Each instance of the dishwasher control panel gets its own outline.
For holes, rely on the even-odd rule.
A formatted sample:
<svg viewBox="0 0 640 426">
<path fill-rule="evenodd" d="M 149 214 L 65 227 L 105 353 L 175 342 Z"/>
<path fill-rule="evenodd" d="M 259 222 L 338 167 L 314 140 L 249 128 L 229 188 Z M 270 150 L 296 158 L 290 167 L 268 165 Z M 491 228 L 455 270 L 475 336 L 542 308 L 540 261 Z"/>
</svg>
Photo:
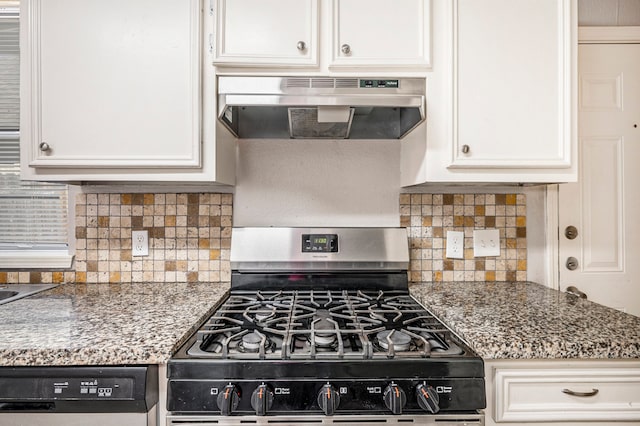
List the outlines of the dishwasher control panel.
<svg viewBox="0 0 640 426">
<path fill-rule="evenodd" d="M 25 399 L 39 398 L 52 399 L 81 399 L 85 400 L 109 398 L 116 399 L 134 399 L 134 379 L 125 377 L 115 378 L 111 377 L 101 378 L 63 378 L 42 378 L 26 380 L 22 378 L 0 378 L 0 398 L 4 400 L 8 398 Z"/>
<path fill-rule="evenodd" d="M 96 367 L 90 366 L 56 367 L 0 367 L 0 411 L 42 411 L 91 412 L 95 410 L 102 412 L 114 412 L 120 410 L 135 412 L 146 411 L 156 403 L 158 398 L 158 387 L 157 366 L 114 366 Z"/>
</svg>

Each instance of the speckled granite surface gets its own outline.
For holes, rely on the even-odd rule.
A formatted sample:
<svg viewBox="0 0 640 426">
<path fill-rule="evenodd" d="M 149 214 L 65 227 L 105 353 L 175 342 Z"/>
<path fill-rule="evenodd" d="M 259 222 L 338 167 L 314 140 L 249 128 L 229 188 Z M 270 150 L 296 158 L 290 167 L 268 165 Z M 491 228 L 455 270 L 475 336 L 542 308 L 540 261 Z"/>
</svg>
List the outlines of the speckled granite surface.
<svg viewBox="0 0 640 426">
<path fill-rule="evenodd" d="M 0 366 L 75 365 L 150 364 L 164 363 L 227 294 L 228 284 L 126 284 L 120 285 L 98 284 L 69 284 L 20 300 L 0 306 Z M 640 319 L 533 283 L 446 282 L 414 284 L 409 287 L 412 295 L 436 314 L 485 359 L 586 359 L 640 358 Z"/>
<path fill-rule="evenodd" d="M 197 327 L 212 311 L 215 305 L 224 298 L 228 290 L 228 285 L 202 283 L 198 284 L 122 284 L 118 285 L 102 284 L 66 284 L 45 292 L 0 306 L 0 366 L 147 364 L 164 363 Z"/>
<path fill-rule="evenodd" d="M 584 358 L 589 359 L 640 358 L 640 318 L 627 314 L 533 283 L 447 282 L 412 284 L 410 288 L 411 294 L 445 322 L 485 359 L 571 359 Z"/>
</svg>

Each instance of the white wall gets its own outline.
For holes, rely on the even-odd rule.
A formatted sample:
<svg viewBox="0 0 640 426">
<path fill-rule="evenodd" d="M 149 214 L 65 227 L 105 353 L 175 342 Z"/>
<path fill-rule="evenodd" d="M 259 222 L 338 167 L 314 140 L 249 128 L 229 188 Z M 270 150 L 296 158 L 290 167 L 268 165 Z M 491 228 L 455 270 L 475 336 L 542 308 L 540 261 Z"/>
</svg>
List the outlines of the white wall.
<svg viewBox="0 0 640 426">
<path fill-rule="evenodd" d="M 399 226 L 400 152 L 398 141 L 324 140 L 240 140 L 234 203 L 234 226 Z"/>
</svg>

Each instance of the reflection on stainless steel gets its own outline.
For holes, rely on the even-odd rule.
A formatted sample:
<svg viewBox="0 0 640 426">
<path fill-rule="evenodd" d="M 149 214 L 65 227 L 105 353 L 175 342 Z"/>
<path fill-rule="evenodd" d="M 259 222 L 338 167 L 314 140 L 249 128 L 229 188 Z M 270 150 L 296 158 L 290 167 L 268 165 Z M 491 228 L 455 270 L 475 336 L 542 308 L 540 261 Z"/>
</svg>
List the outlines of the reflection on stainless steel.
<svg viewBox="0 0 640 426">
<path fill-rule="evenodd" d="M 8 303 L 52 288 L 56 288 L 57 284 L 14 284 L 10 285 L 4 285 L 0 286 L 0 304 Z"/>
<path fill-rule="evenodd" d="M 401 139 L 426 120 L 426 80 L 422 78 L 376 79 L 317 77 L 218 76 L 218 119 L 234 136 L 245 139 L 329 138 L 374 139 Z"/>
<path fill-rule="evenodd" d="M 231 254 L 231 266 L 233 270 L 244 271 L 290 271 L 339 270 L 346 271 L 369 270 L 379 271 L 390 270 L 407 270 L 409 257 L 406 228 L 254 228 L 233 228 Z M 310 253 L 301 251 L 301 235 L 315 233 L 340 234 L 340 246 L 338 253 Z M 384 244 L 371 242 L 383 240 Z"/>
<path fill-rule="evenodd" d="M 303 416 L 280 415 L 271 417 L 267 416 L 244 416 L 240 417 L 224 416 L 167 416 L 168 426 L 203 426 L 211 424 L 226 426 L 244 426 L 248 424 L 259 426 L 299 426 L 304 424 L 321 425 L 329 425 L 386 426 L 410 425 L 431 426 L 481 426 L 485 424 L 483 415 L 463 414 L 439 414 L 437 415 L 404 415 L 400 416 L 388 415 L 348 415 L 320 416 L 315 415 Z"/>
<path fill-rule="evenodd" d="M 77 337 L 73 336 L 73 322 L 69 315 L 72 310 L 72 299 L 47 297 L 48 298 L 24 299 L 20 301 L 20 309 L 10 309 L 10 315 L 5 316 L 0 306 L 0 319 L 5 325 L 16 324 L 18 332 L 11 337 L 11 342 L 16 348 L 25 349 L 70 349 Z"/>
</svg>

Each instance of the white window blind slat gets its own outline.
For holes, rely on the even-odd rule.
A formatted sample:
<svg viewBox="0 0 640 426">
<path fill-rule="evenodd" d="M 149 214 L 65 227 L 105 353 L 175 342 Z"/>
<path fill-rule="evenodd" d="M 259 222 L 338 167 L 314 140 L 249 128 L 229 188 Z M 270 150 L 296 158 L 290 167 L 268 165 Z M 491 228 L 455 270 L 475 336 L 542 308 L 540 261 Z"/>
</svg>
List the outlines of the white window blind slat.
<svg viewBox="0 0 640 426">
<path fill-rule="evenodd" d="M 0 130 L 0 167 L 19 163 L 19 156 L 20 152 L 19 145 L 19 133 L 16 131 L 4 131 Z"/>
<path fill-rule="evenodd" d="M 19 31 L 18 18 L 14 17 L 5 17 L 0 20 L 0 126 L 0 130 L 17 130 L 19 127 Z"/>
<path fill-rule="evenodd" d="M 67 186 L 61 184 L 26 181 L 20 181 L 19 112 L 19 20 L 15 1 L 0 1 L 0 250 L 48 249 L 60 249 L 67 250 L 68 235 L 68 220 L 67 216 L 68 204 Z"/>
</svg>

